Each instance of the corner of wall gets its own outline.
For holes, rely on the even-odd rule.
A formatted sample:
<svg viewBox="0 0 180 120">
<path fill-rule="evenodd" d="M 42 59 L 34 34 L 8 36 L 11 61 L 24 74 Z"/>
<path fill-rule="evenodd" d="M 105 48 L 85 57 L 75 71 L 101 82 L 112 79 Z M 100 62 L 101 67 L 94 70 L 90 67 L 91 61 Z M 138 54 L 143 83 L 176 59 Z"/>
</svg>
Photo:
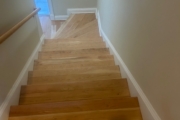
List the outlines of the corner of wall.
<svg viewBox="0 0 180 120">
<path fill-rule="evenodd" d="M 9 112 L 11 104 L 12 105 L 17 105 L 19 101 L 19 97 L 20 91 L 22 85 L 26 85 L 27 83 L 28 76 L 28 72 L 33 70 L 34 62 L 34 60 L 38 58 L 38 53 L 41 49 L 41 47 L 44 42 L 45 37 L 46 36 L 42 35 L 38 44 L 33 52 L 26 63 L 19 75 L 9 92 L 7 96 L 4 101 L 0 107 L 0 120 L 8 120 L 9 116 Z"/>
</svg>

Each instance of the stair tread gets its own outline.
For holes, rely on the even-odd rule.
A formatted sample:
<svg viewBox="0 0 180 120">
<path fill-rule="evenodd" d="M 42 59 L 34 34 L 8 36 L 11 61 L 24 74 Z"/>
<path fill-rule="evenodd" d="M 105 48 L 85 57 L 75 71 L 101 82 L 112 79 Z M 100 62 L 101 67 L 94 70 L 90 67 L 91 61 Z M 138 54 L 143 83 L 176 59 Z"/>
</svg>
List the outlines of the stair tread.
<svg viewBox="0 0 180 120">
<path fill-rule="evenodd" d="M 60 34 L 62 35 L 57 36 L 63 38 L 67 36 L 71 33 L 77 29 L 82 28 L 80 27 L 85 27 L 83 26 L 89 23 L 94 20 L 95 20 L 95 14 L 93 13 L 91 14 L 82 14 L 84 15 L 80 17 L 82 18 L 80 19 L 73 24 L 69 30 L 63 33 Z"/>
<path fill-rule="evenodd" d="M 104 110 L 113 109 L 136 108 L 140 107 L 139 106 L 137 98 L 124 97 L 120 97 L 118 98 L 100 99 L 85 100 L 75 101 L 69 101 L 53 103 L 39 104 L 30 105 L 12 106 L 10 112 L 10 117 L 17 116 L 21 116 L 38 115 L 48 114 L 61 113 L 80 112 L 85 111 Z"/>
<path fill-rule="evenodd" d="M 42 47 L 42 51 L 47 51 L 62 50 L 78 50 L 85 49 L 100 48 L 106 48 L 106 47 L 105 43 L 101 43 L 97 44 L 93 43 L 92 44 L 88 44 L 74 45 L 54 45 L 44 46 Z"/>
<path fill-rule="evenodd" d="M 46 44 L 41 47 L 44 49 L 50 49 L 52 46 L 52 48 L 61 47 L 63 48 L 68 47 L 75 47 L 90 46 L 102 46 L 106 44 L 103 42 L 86 42 L 88 43 L 84 42 L 65 42 L 67 43 L 62 43 L 56 44 L 58 43 L 50 44 Z"/>
<path fill-rule="evenodd" d="M 50 43 L 46 43 L 42 46 L 46 46 L 44 47 L 49 46 L 59 46 L 63 45 L 67 46 L 76 45 L 80 45 L 93 44 L 104 44 L 102 43 L 106 44 L 105 43 L 104 41 L 63 41 L 65 42 L 61 41 L 63 42 L 56 42 Z"/>
<path fill-rule="evenodd" d="M 69 61 L 71 62 L 66 62 L 55 64 L 45 64 L 47 65 L 42 64 L 38 64 L 34 66 L 34 70 L 43 70 L 41 69 L 47 70 L 51 70 L 49 69 L 56 70 L 62 69 L 73 68 L 78 68 L 83 67 L 81 68 L 90 67 L 104 66 L 108 65 L 109 66 L 115 66 L 114 60 L 113 60 L 109 59 L 111 60 L 97 61 L 84 61 L 80 62 L 82 61 L 73 62 Z"/>
<path fill-rule="evenodd" d="M 87 53 L 81 53 L 77 54 L 79 53 L 73 54 L 60 54 L 56 53 L 58 54 L 55 53 L 50 55 L 48 52 L 47 54 L 43 52 L 43 53 L 38 56 L 38 60 L 48 59 L 52 59 L 52 60 L 56 59 L 63 60 L 63 59 L 68 61 L 69 60 L 81 60 L 96 59 L 100 59 L 113 58 L 113 56 L 109 54 L 106 54 L 106 52 L 102 53 L 104 54 L 97 53 L 99 52 L 92 54 L 94 53 L 85 54 Z M 47 51 L 50 52 L 56 52 L 54 51 Z"/>
<path fill-rule="evenodd" d="M 76 67 L 75 68 L 72 64 L 72 68 L 66 67 L 67 66 L 63 67 L 62 65 L 55 65 L 51 66 L 43 65 L 42 66 L 41 68 L 36 67 L 35 66 L 34 71 L 29 72 L 29 76 L 33 77 L 44 76 L 54 76 L 63 75 L 80 74 L 90 74 L 107 73 L 119 73 L 120 71 L 119 66 L 108 66 L 92 67 L 88 67 L 90 65 L 87 65 L 87 67 L 80 67 L 82 66 L 80 65 Z"/>
<path fill-rule="evenodd" d="M 82 20 L 78 25 L 76 28 L 77 29 L 81 28 L 82 27 L 92 21 L 96 19 L 96 17 L 94 13 L 88 13 L 90 14 L 85 14 L 85 15 Z"/>
<path fill-rule="evenodd" d="M 67 63 L 71 62 L 69 63 L 87 62 L 97 62 L 101 61 L 114 60 L 113 56 L 109 55 L 105 55 L 107 56 L 101 56 L 98 58 L 90 58 L 92 59 L 85 58 L 77 59 L 73 58 L 75 59 L 71 58 L 72 59 L 68 58 L 70 59 L 66 58 L 68 59 L 63 58 L 65 59 L 59 59 L 61 58 L 57 59 L 59 58 L 55 59 L 49 59 L 51 58 L 47 59 L 41 59 L 35 60 L 35 64 L 33 65 L 43 64 L 41 65 L 52 64 Z"/>
<path fill-rule="evenodd" d="M 70 32 L 74 24 L 78 24 L 83 18 L 85 15 L 86 14 L 76 14 L 78 15 L 73 15 L 75 16 L 66 23 L 66 27 L 61 31 L 62 32 L 58 34 L 57 37 L 61 37 L 62 35 Z"/>
<path fill-rule="evenodd" d="M 51 39 L 45 39 L 45 44 L 46 44 L 50 43 L 48 44 L 55 43 L 68 42 L 69 42 L 73 41 L 71 42 L 75 41 L 79 41 L 77 42 L 82 41 L 102 41 L 102 38 L 100 37 L 98 38 L 65 38 Z"/>
<path fill-rule="evenodd" d="M 113 119 L 122 120 L 142 120 L 142 118 L 141 113 L 139 108 L 129 108 L 125 109 L 121 109 L 103 110 L 98 110 L 90 111 L 80 112 L 64 113 L 54 114 L 40 115 L 28 116 L 14 117 L 10 117 L 9 120 L 56 120 L 54 119 L 59 120 L 91 120 L 89 119 L 98 120 L 109 120 Z"/>
<path fill-rule="evenodd" d="M 28 84 L 53 84 L 63 82 L 72 82 L 76 81 L 77 82 L 82 81 L 86 81 L 101 80 L 116 79 L 121 79 L 121 74 L 119 73 L 101 73 L 97 74 L 83 74 L 79 75 L 73 74 L 69 76 L 70 75 L 64 75 L 54 76 L 38 77 L 29 77 L 28 82 Z"/>
<path fill-rule="evenodd" d="M 58 51 L 54 51 L 40 52 L 39 55 L 40 56 L 44 55 L 49 56 L 59 55 L 61 56 L 65 55 L 63 56 L 74 55 L 85 55 L 89 54 L 87 55 L 91 54 L 96 55 L 100 55 L 104 54 L 109 55 L 109 49 L 105 48 L 97 48 L 93 49 L 88 49 L 74 50 L 70 50 Z"/>
<path fill-rule="evenodd" d="M 75 38 L 90 31 L 97 30 L 98 30 L 97 24 L 97 20 L 93 20 L 95 21 L 92 21 L 84 26 L 80 28 L 73 31 L 73 32 L 66 36 L 67 39 L 67 37 L 74 38 Z"/>
<path fill-rule="evenodd" d="M 104 88 L 94 89 L 89 88 L 73 90 L 69 90 L 57 92 L 52 92 L 40 93 L 36 93 L 24 94 L 20 96 L 19 104 L 22 105 L 29 104 L 33 104 L 50 103 L 54 102 L 71 101 L 83 100 L 92 99 L 103 99 L 107 98 L 122 97 L 130 97 L 129 89 L 127 87 L 119 88 L 121 87 L 117 87 L 115 88 Z"/>
<path fill-rule="evenodd" d="M 58 35 L 67 27 L 69 26 L 66 26 L 70 23 L 68 22 L 71 22 L 74 16 L 75 18 L 75 15 L 73 14 L 71 14 L 67 20 L 62 24 L 60 28 L 57 32 L 53 39 L 57 38 Z"/>
<path fill-rule="evenodd" d="M 100 30 L 97 29 L 93 30 L 78 36 L 75 38 L 88 38 L 86 37 L 93 38 L 99 38 L 99 31 Z"/>
<path fill-rule="evenodd" d="M 43 93 L 50 92 L 48 91 L 53 92 L 59 91 L 72 90 L 82 89 L 89 88 L 96 88 L 94 89 L 103 88 L 123 87 L 127 88 L 128 87 L 127 80 L 125 79 L 109 79 L 107 80 L 102 80 L 86 81 L 81 81 L 75 82 L 77 81 L 71 82 L 62 82 L 54 84 L 37 85 L 30 85 L 22 86 L 21 89 L 21 94 L 30 93 L 39 93 L 37 92 Z"/>
</svg>

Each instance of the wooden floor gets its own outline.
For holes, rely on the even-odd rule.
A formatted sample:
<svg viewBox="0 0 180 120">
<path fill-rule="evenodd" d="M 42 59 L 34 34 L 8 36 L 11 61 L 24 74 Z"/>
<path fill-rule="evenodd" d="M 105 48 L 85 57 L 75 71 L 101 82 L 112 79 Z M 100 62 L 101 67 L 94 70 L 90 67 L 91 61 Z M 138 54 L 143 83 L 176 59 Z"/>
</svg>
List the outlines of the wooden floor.
<svg viewBox="0 0 180 120">
<path fill-rule="evenodd" d="M 22 86 L 20 96 L 19 105 L 11 107 L 9 116 L 9 120 L 142 120 L 141 112 L 139 107 L 138 98 L 130 96 L 127 80 L 121 77 L 120 69 L 119 66 L 115 65 L 114 58 L 109 52 L 109 51 L 102 39 L 99 35 L 97 21 L 94 14 L 78 14 L 74 15 L 71 15 L 67 21 L 62 25 L 53 40 L 46 39 L 38 58 L 34 63 L 34 70 L 29 72 L 28 81 L 28 85 Z"/>
</svg>

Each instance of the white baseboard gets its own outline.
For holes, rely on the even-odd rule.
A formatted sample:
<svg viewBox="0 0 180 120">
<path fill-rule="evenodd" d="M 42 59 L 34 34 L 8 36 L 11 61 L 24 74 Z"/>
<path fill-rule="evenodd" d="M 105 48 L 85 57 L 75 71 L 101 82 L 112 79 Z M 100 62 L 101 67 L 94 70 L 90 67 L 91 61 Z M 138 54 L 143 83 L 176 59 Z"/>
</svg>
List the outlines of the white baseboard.
<svg viewBox="0 0 180 120">
<path fill-rule="evenodd" d="M 17 105 L 19 103 L 19 99 L 20 91 L 22 85 L 26 85 L 27 83 L 28 76 L 28 72 L 33 70 L 34 62 L 34 60 L 38 58 L 38 53 L 41 49 L 42 43 L 43 45 L 44 41 L 45 38 L 43 34 L 40 40 L 40 41 L 30 57 L 26 63 L 24 67 L 16 80 L 8 94 L 4 101 L 0 107 L 0 120 L 8 120 L 9 116 L 9 114 L 10 106 L 15 105 Z"/>
<path fill-rule="evenodd" d="M 97 8 L 71 8 L 67 10 L 68 15 L 72 14 L 76 14 L 87 13 L 96 13 Z"/>
<path fill-rule="evenodd" d="M 54 19 L 57 20 L 67 20 L 69 16 L 70 15 L 58 15 L 57 17 L 56 15 Z"/>
<path fill-rule="evenodd" d="M 97 13 L 99 27 L 100 35 L 102 35 L 103 39 L 106 43 L 107 46 L 110 50 L 110 52 L 113 56 L 114 54 L 115 62 L 116 64 L 120 66 L 121 72 L 123 78 L 127 78 L 131 94 L 132 97 L 138 97 L 142 114 L 143 118 L 143 120 L 161 120 L 161 119 L 155 110 L 150 102 L 141 88 L 134 77 L 133 76 L 124 62 L 121 57 L 116 50 L 107 36 L 104 32 L 101 25 L 101 22 L 98 10 L 97 11 L 96 15 Z"/>
</svg>

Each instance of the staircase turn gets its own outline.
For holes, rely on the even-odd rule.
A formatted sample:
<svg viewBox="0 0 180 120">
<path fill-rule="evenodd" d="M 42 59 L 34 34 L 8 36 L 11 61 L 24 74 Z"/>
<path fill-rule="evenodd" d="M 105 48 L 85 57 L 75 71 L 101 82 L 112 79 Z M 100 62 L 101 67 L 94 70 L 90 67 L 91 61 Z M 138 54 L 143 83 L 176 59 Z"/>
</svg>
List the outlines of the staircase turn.
<svg viewBox="0 0 180 120">
<path fill-rule="evenodd" d="M 102 39 L 99 35 L 98 26 L 95 14 L 73 14 L 64 23 L 58 31 L 54 39 L 48 40 L 46 39 L 38 58 L 34 63 L 34 70 L 29 72 L 28 81 L 28 85 L 22 86 L 20 95 L 19 104 L 18 106 L 12 106 L 10 110 L 9 120 L 142 120 L 142 118 L 139 106 L 138 99 L 130 96 L 127 80 L 121 77 L 119 66 L 116 66 L 112 55 L 110 55 L 109 51 Z"/>
</svg>

